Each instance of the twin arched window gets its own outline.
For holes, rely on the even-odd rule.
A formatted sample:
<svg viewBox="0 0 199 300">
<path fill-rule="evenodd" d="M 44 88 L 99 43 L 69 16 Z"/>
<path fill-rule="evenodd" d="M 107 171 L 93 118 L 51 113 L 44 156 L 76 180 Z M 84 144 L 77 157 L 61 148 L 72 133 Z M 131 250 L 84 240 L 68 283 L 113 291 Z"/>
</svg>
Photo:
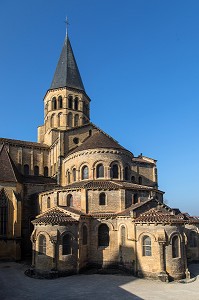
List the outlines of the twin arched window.
<svg viewBox="0 0 199 300">
<path fill-rule="evenodd" d="M 0 197 L 0 236 L 5 236 L 7 231 L 8 214 L 8 203 L 7 198 L 4 192 L 2 191 L 1 190 Z"/>
<path fill-rule="evenodd" d="M 175 258 L 179 257 L 180 255 L 179 239 L 179 238 L 176 234 L 174 237 L 173 235 L 172 242 L 172 257 Z"/>
<path fill-rule="evenodd" d="M 40 234 L 39 237 L 39 247 L 38 251 L 40 255 L 46 255 L 46 237 L 42 234 Z"/>
<path fill-rule="evenodd" d="M 151 246 L 151 238 L 149 236 L 145 235 L 143 238 L 142 246 L 143 256 L 150 256 L 152 255 Z"/>
<path fill-rule="evenodd" d="M 74 97 L 70 96 L 68 98 L 68 107 L 69 109 L 73 109 L 73 98 Z M 78 97 L 75 97 L 74 102 L 74 110 L 78 110 L 79 108 L 79 101 Z"/>
<path fill-rule="evenodd" d="M 98 244 L 99 248 L 100 246 L 107 247 L 109 246 L 109 227 L 105 224 L 101 224 L 98 228 Z"/>
<path fill-rule="evenodd" d="M 72 236 L 70 234 L 66 234 L 63 236 L 62 243 L 62 255 L 67 255 L 72 254 Z"/>
<path fill-rule="evenodd" d="M 52 110 L 56 110 L 57 108 L 60 109 L 64 106 L 63 105 L 62 96 L 59 96 L 58 98 L 58 102 L 55 96 L 54 98 L 53 96 L 52 101 Z"/>
<path fill-rule="evenodd" d="M 82 177 L 81 175 L 82 179 L 88 179 L 89 177 L 89 170 L 87 166 L 84 166 L 82 169 Z"/>
<path fill-rule="evenodd" d="M 99 199 L 99 205 L 106 205 L 106 195 L 103 191 L 101 194 L 100 192 Z"/>
<path fill-rule="evenodd" d="M 104 168 L 103 164 L 98 164 L 96 168 L 96 177 L 99 178 L 103 178 L 104 176 Z"/>
</svg>

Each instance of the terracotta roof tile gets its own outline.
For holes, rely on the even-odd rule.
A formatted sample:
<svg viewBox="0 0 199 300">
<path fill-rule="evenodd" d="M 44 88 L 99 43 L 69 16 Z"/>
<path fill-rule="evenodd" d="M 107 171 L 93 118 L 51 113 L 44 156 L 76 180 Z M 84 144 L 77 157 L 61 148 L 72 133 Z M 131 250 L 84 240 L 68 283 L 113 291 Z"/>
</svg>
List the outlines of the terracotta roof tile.
<svg viewBox="0 0 199 300">
<path fill-rule="evenodd" d="M 158 205 L 158 202 L 159 204 L 158 200 L 154 199 L 149 199 L 145 201 L 139 203 L 133 204 L 129 207 L 123 211 L 120 212 L 116 214 L 119 216 L 130 216 L 133 211 L 142 206 L 148 204 L 146 203 L 150 203 L 152 201 L 156 201 Z"/>
<path fill-rule="evenodd" d="M 178 215 L 175 215 L 171 212 L 165 211 L 157 208 L 153 208 L 141 214 L 140 215 L 139 217 L 135 219 L 135 223 L 185 223 L 186 221 L 183 216 L 182 214 Z"/>
<path fill-rule="evenodd" d="M 83 216 L 86 215 L 82 212 L 81 211 L 69 206 L 60 206 L 59 204 L 59 207 L 63 208 L 66 212 L 67 214 L 67 211 L 78 215 L 81 216 L 79 215 Z"/>
<path fill-rule="evenodd" d="M 149 190 L 153 189 L 153 187 L 136 184 L 128 182 L 121 181 L 105 180 L 87 180 L 85 181 L 75 182 L 64 187 L 67 189 L 85 188 L 86 189 L 107 189 L 111 190 L 124 188 L 129 189 L 136 189 Z"/>
<path fill-rule="evenodd" d="M 90 213 L 91 216 L 95 218 L 109 218 L 107 219 L 112 218 L 116 218 L 117 216 L 117 214 L 112 212 L 96 212 L 94 213 Z"/>
<path fill-rule="evenodd" d="M 187 213 L 183 213 L 184 217 L 187 219 L 189 224 L 195 223 L 199 223 L 199 216 L 191 216 Z"/>
<path fill-rule="evenodd" d="M 55 208 L 46 212 L 41 215 L 39 215 L 36 219 L 31 222 L 34 224 L 44 224 L 59 225 L 63 225 L 67 223 L 79 222 L 74 218 L 72 217 L 66 212 L 62 211 L 57 208 Z"/>
</svg>

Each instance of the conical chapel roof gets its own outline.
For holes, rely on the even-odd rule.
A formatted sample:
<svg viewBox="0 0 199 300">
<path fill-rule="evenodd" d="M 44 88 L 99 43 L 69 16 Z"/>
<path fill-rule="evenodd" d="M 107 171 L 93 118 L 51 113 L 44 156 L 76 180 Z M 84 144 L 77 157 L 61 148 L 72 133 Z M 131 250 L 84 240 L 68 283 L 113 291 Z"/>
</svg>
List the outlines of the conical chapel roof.
<svg viewBox="0 0 199 300">
<path fill-rule="evenodd" d="M 65 38 L 64 43 L 60 57 L 54 75 L 51 85 L 50 89 L 54 89 L 64 87 L 69 87 L 84 91 L 85 91 L 83 83 L 80 74 L 75 58 L 73 52 L 69 38 L 67 33 Z"/>
</svg>

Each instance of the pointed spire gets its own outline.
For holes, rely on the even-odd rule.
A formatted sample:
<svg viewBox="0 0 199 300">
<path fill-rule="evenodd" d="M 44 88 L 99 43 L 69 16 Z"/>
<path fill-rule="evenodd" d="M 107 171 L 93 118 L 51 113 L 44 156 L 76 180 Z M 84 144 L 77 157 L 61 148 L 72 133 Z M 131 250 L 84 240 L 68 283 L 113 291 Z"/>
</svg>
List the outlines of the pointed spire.
<svg viewBox="0 0 199 300">
<path fill-rule="evenodd" d="M 54 89 L 62 87 L 68 87 L 75 88 L 80 90 L 85 91 L 84 87 L 78 68 L 73 52 L 68 35 L 68 21 L 66 18 L 66 35 L 64 43 L 62 50 L 56 69 L 52 83 L 50 89 Z"/>
<path fill-rule="evenodd" d="M 66 15 L 65 25 L 66 23 L 66 37 L 68 34 L 68 25 L 69 27 L 68 17 Z"/>
</svg>

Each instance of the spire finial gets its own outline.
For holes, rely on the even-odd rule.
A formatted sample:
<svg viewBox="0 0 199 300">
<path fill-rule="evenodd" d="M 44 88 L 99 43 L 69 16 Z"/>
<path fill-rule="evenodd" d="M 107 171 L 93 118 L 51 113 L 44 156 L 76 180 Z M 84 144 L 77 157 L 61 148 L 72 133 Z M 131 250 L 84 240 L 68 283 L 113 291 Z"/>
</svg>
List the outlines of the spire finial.
<svg viewBox="0 0 199 300">
<path fill-rule="evenodd" d="M 67 15 L 65 20 L 66 28 L 66 37 L 68 33 L 68 27 L 69 25 L 68 18 Z"/>
</svg>

